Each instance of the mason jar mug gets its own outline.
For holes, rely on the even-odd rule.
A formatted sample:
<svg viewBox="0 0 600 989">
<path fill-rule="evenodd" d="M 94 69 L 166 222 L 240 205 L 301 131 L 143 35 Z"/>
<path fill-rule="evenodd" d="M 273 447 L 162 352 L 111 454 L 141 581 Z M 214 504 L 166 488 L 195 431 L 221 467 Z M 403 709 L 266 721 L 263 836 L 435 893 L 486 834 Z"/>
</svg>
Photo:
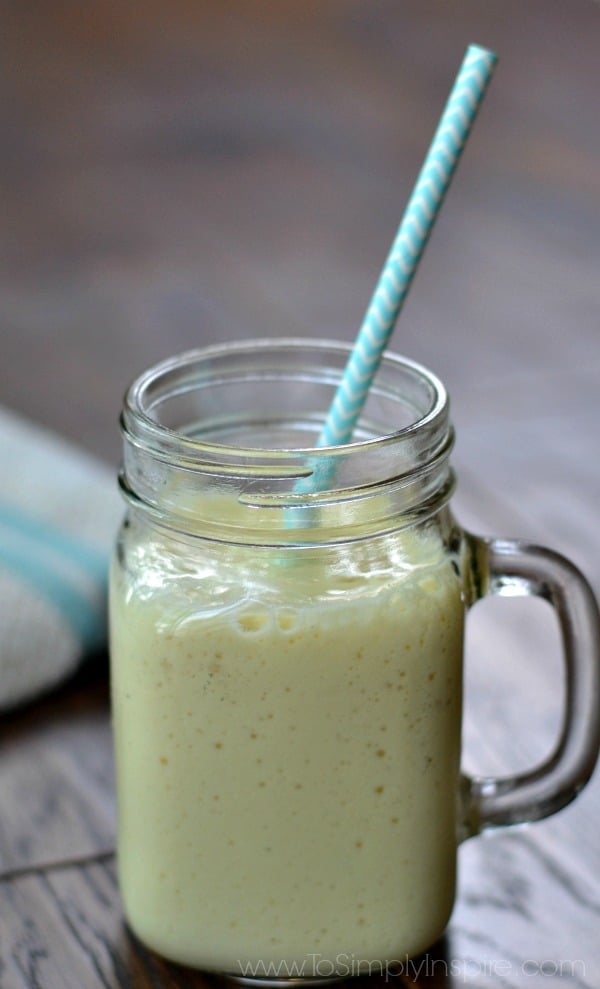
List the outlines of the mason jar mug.
<svg viewBox="0 0 600 989">
<path fill-rule="evenodd" d="M 442 934 L 454 903 L 457 844 L 485 829 L 541 818 L 569 803 L 590 776 L 599 750 L 599 614 L 588 584 L 569 562 L 551 551 L 513 541 L 478 538 L 461 530 L 449 509 L 454 480 L 450 459 L 453 437 L 445 388 L 435 375 L 410 360 L 386 354 L 351 444 L 315 449 L 315 442 L 349 354 L 343 344 L 266 340 L 201 349 L 163 362 L 139 377 L 127 393 L 122 418 L 124 461 L 120 481 L 128 508 L 117 542 L 111 577 L 111 672 L 118 803 L 118 869 L 127 922 L 143 942 L 172 960 L 250 981 L 318 980 L 342 974 L 342 959 L 359 958 L 369 972 L 426 949 Z M 482 596 L 503 593 L 543 596 L 554 607 L 562 632 L 566 676 L 563 725 L 555 750 L 542 765 L 510 778 L 467 778 L 460 769 L 464 613 Z"/>
</svg>

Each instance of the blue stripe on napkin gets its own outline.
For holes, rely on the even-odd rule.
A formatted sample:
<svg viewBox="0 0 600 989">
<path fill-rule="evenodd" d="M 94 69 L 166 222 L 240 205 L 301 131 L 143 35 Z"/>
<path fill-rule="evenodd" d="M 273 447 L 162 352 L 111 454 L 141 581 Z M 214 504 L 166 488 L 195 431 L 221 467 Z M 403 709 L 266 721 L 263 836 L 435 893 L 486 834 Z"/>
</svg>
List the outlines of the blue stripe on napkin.
<svg viewBox="0 0 600 989">
<path fill-rule="evenodd" d="M 57 531 L 44 530 L 43 524 L 31 519 L 29 529 L 14 526 L 14 517 L 7 524 L 7 517 L 11 518 L 12 512 L 5 513 L 3 508 L 0 512 L 0 564 L 36 591 L 56 610 L 80 643 L 84 653 L 98 648 L 106 642 L 106 584 L 107 558 L 87 547 L 77 546 Z"/>
</svg>

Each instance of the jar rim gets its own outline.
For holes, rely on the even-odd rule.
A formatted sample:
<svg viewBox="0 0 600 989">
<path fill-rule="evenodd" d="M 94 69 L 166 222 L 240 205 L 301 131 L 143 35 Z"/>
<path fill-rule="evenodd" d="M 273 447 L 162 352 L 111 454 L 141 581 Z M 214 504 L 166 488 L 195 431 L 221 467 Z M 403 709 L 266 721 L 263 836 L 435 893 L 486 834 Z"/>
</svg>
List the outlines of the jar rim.
<svg viewBox="0 0 600 989">
<path fill-rule="evenodd" d="M 177 385 L 179 393 L 199 387 L 197 372 L 204 366 L 205 381 L 212 380 L 218 364 L 236 357 L 245 358 L 249 355 L 272 356 L 280 353 L 322 356 L 328 352 L 334 357 L 348 359 L 352 346 L 342 341 L 324 339 L 320 340 L 292 337 L 274 337 L 225 342 L 185 351 L 156 363 L 134 379 L 126 390 L 120 425 L 129 440 L 151 452 L 182 457 L 191 462 L 201 462 L 207 455 L 211 461 L 237 456 L 249 462 L 295 458 L 329 458 L 347 455 L 353 451 L 380 449 L 438 424 L 447 423 L 449 404 L 448 392 L 439 377 L 419 362 L 387 350 L 381 361 L 381 368 L 401 370 L 427 386 L 431 398 L 427 410 L 406 425 L 380 435 L 358 439 L 336 446 L 301 446 L 271 447 L 221 443 L 192 436 L 162 423 L 151 412 L 159 403 L 161 382 L 176 378 L 191 367 L 195 368 L 196 376 L 189 374 L 187 380 Z M 323 418 L 328 411 L 323 409 Z"/>
</svg>

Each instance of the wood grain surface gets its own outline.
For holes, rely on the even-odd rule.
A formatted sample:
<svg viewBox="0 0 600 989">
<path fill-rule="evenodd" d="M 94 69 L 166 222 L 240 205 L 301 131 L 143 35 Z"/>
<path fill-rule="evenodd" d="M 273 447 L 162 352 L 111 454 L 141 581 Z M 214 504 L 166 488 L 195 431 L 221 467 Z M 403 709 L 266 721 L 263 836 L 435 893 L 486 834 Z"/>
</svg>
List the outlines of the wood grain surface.
<svg viewBox="0 0 600 989">
<path fill-rule="evenodd" d="M 600 134 L 598 123 L 600 8 L 593 0 L 258 0 L 223 0 L 21 4 L 4 0 L 0 49 L 0 197 L 0 401 L 118 464 L 117 415 L 129 379 L 158 358 L 212 341 L 283 334 L 352 340 L 465 47 L 473 41 L 496 49 L 501 62 L 395 334 L 394 348 L 432 367 L 450 387 L 457 435 L 457 516 L 474 531 L 528 537 L 570 556 L 600 592 L 600 353 L 599 330 Z M 106 657 L 98 657 L 64 689 L 0 721 L 0 989 L 176 989 L 219 981 L 160 961 L 135 942 L 123 925 L 114 867 L 114 806 Z M 537 826 L 469 841 L 460 850 L 460 893 L 446 938 L 392 980 L 403 986 L 544 989 L 553 979 L 566 989 L 596 989 L 600 984 L 600 773 L 572 806 Z M 469 618 L 464 760 L 472 772 L 507 772 L 527 766 L 549 751 L 559 724 L 562 682 L 556 627 L 550 609 L 538 602 L 493 601 L 478 606 Z"/>
</svg>

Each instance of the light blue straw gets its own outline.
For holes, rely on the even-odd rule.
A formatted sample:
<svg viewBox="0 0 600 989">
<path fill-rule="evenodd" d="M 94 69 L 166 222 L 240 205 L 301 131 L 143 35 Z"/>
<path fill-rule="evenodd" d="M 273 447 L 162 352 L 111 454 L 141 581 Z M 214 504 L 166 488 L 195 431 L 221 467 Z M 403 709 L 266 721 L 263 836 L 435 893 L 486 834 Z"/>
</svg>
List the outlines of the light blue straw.
<svg viewBox="0 0 600 989">
<path fill-rule="evenodd" d="M 333 446 L 349 442 L 422 255 L 497 61 L 495 53 L 475 45 L 470 45 L 461 66 L 374 293 L 323 428 L 316 443 L 317 447 Z M 320 487 L 323 479 L 313 476 L 313 486 Z M 306 480 L 301 482 L 302 490 L 310 490 Z"/>
</svg>

